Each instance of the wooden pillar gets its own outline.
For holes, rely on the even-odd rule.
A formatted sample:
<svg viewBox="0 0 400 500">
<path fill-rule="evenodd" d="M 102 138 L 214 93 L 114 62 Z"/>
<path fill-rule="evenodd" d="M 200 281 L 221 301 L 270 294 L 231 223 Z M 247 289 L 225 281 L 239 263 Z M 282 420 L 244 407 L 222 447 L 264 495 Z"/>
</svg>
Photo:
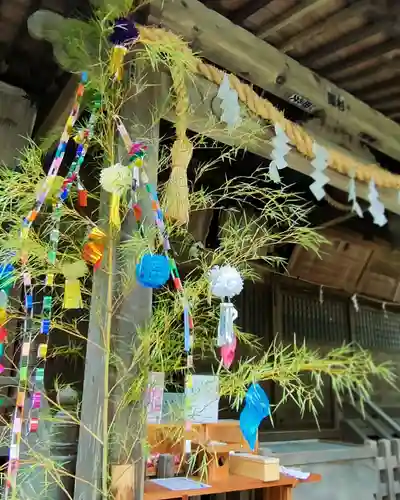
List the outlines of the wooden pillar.
<svg viewBox="0 0 400 500">
<path fill-rule="evenodd" d="M 109 273 L 115 274 L 115 260 L 110 268 L 108 264 L 108 248 L 106 248 L 103 259 L 102 267 L 94 273 L 87 344 L 81 412 L 81 421 L 77 456 L 75 490 L 74 495 L 74 500 L 98 500 L 102 499 L 101 492 L 103 440 L 103 421 L 104 403 L 106 396 L 105 389 L 107 385 L 105 378 L 107 374 L 105 325 L 107 316 L 106 299 Z M 105 228 L 108 215 L 108 204 L 109 194 L 102 192 L 100 200 L 100 218 L 99 226 Z"/>
<path fill-rule="evenodd" d="M 116 314 L 113 338 L 113 347 L 119 368 L 116 377 L 115 388 L 111 396 L 114 422 L 111 432 L 110 456 L 112 464 L 112 487 L 116 500 L 140 500 L 143 496 L 143 487 L 145 471 L 145 463 L 143 457 L 143 448 L 146 427 L 145 422 L 144 393 L 138 401 L 126 406 L 120 406 L 134 379 L 144 374 L 137 372 L 142 369 L 131 362 L 140 341 L 137 335 L 138 329 L 146 325 L 151 318 L 152 304 L 152 289 L 142 287 L 134 282 L 124 287 L 124 274 L 132 276 L 132 263 L 128 262 L 126 272 L 122 268 L 119 274 L 120 283 L 119 291 L 124 297 Z M 157 117 L 161 104 L 161 92 L 160 75 L 154 72 L 142 61 L 137 61 L 133 81 L 137 83 L 137 97 L 128 101 L 123 108 L 123 119 L 132 140 L 145 140 L 148 146 L 145 164 L 146 171 L 152 184 L 157 186 L 157 178 L 159 147 L 159 121 Z M 140 201 L 143 212 L 143 225 L 145 230 L 154 227 L 154 220 L 150 201 L 145 190 L 141 190 Z M 128 240 L 137 229 L 137 224 L 131 211 L 122 226 L 121 241 Z M 121 145 L 121 158 L 127 158 L 124 149 Z M 135 92 L 135 86 L 131 89 Z"/>
<path fill-rule="evenodd" d="M 142 448 L 144 435 L 143 400 L 128 406 L 123 406 L 123 401 L 137 373 L 132 365 L 133 353 L 138 343 L 137 330 L 150 320 L 152 305 L 152 290 L 135 285 L 127 291 L 124 286 L 124 276 L 133 274 L 132 262 L 124 263 L 118 254 L 111 268 L 106 266 L 97 272 L 94 279 L 88 338 L 81 417 L 81 427 L 77 458 L 75 500 L 101 500 L 101 493 L 104 425 L 112 423 L 108 433 L 109 445 L 108 463 L 112 463 L 111 479 L 116 500 L 139 500 L 143 493 L 144 468 Z M 146 140 L 148 148 L 145 166 L 152 184 L 157 185 L 159 123 L 154 123 L 160 93 L 159 76 L 136 64 L 134 82 L 138 82 L 138 97 L 130 99 L 123 108 L 122 118 L 133 140 Z M 115 283 L 115 296 L 122 299 L 114 314 L 112 332 L 112 347 L 115 370 L 109 386 L 114 388 L 112 393 L 108 392 L 105 377 L 107 370 L 105 353 L 107 348 L 104 330 L 106 311 L 105 300 L 109 273 L 113 274 Z M 121 242 L 130 238 L 136 229 L 136 223 L 131 211 L 123 222 L 121 233 Z M 151 205 L 144 192 L 141 201 L 145 227 L 153 224 Z M 118 160 L 123 163 L 126 159 L 126 153 L 121 145 L 118 150 Z M 108 416 L 104 419 L 104 402 L 110 400 Z M 107 263 L 107 254 L 102 262 Z"/>
</svg>

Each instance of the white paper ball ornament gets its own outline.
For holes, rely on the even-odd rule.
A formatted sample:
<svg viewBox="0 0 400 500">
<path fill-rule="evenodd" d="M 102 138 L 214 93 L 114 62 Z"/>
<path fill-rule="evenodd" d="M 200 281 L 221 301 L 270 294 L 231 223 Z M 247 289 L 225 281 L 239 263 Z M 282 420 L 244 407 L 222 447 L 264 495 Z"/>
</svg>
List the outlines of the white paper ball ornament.
<svg viewBox="0 0 400 500">
<path fill-rule="evenodd" d="M 231 298 L 241 293 L 243 286 L 243 280 L 239 272 L 234 267 L 227 265 L 223 266 L 216 266 L 211 269 L 210 273 L 211 291 L 213 295 L 222 299 L 227 298 Z"/>
<path fill-rule="evenodd" d="M 103 189 L 108 192 L 114 194 L 121 196 L 132 184 L 132 170 L 128 167 L 118 163 L 110 167 L 105 168 L 101 171 L 100 178 L 100 182 Z"/>
</svg>

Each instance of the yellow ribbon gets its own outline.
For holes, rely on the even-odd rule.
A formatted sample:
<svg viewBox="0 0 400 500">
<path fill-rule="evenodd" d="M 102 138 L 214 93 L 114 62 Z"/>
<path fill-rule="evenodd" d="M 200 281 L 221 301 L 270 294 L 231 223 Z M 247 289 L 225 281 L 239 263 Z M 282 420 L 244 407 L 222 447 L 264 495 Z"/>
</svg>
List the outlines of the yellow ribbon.
<svg viewBox="0 0 400 500">
<path fill-rule="evenodd" d="M 121 225 L 120 214 L 120 195 L 113 192 L 111 200 L 110 213 L 110 221 L 112 225 L 119 229 Z"/>
<path fill-rule="evenodd" d="M 115 46 L 112 50 L 110 65 L 110 70 L 117 80 L 120 81 L 122 80 L 123 72 L 123 65 L 125 56 L 128 50 L 125 46 Z"/>
<path fill-rule="evenodd" d="M 80 283 L 79 279 L 66 279 L 65 283 L 64 296 L 64 300 L 63 305 L 64 309 L 78 309 L 83 307 L 83 303 L 81 294 Z"/>
</svg>

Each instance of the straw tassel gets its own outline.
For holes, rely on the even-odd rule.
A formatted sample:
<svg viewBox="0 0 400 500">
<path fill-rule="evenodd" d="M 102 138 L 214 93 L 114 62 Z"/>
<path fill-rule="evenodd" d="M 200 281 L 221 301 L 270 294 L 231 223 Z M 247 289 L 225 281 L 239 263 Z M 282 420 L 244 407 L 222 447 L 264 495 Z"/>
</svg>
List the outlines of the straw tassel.
<svg viewBox="0 0 400 500">
<path fill-rule="evenodd" d="M 187 118 L 190 110 L 190 106 L 185 77 L 185 73 L 178 68 L 172 68 L 171 73 L 176 103 L 175 108 L 176 120 L 175 124 L 176 132 L 176 139 L 171 151 L 172 169 L 170 177 L 166 187 L 165 195 L 166 215 L 175 220 L 182 225 L 187 223 L 189 219 L 189 192 L 187 175 L 187 171 L 193 152 L 193 146 L 187 136 Z"/>
<path fill-rule="evenodd" d="M 172 169 L 170 177 L 166 187 L 165 197 L 166 209 L 166 215 L 182 224 L 186 224 L 189 219 L 189 191 L 187 175 L 187 169 L 193 154 L 193 145 L 186 136 L 184 139 L 177 139 L 172 148 Z"/>
</svg>

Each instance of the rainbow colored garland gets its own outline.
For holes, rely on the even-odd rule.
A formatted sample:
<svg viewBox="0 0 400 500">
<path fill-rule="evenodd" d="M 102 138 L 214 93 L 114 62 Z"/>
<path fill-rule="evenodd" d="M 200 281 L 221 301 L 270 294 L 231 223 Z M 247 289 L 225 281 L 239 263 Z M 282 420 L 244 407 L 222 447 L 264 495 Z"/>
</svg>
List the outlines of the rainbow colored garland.
<svg viewBox="0 0 400 500">
<path fill-rule="evenodd" d="M 129 156 L 129 165 L 133 172 L 132 176 L 133 180 L 131 191 L 131 207 L 139 228 L 141 228 L 142 211 L 137 199 L 137 189 L 141 183 L 148 194 L 151 204 L 155 225 L 158 231 L 159 239 L 163 246 L 163 252 L 169 263 L 170 275 L 173 281 L 176 292 L 179 293 L 183 305 L 184 321 L 184 349 L 186 353 L 186 364 L 187 374 L 185 380 L 186 389 L 192 388 L 192 381 L 193 357 L 192 351 L 194 341 L 193 330 L 194 326 L 188 300 L 185 295 L 182 283 L 175 260 L 170 254 L 171 247 L 166 230 L 163 212 L 161 208 L 156 190 L 150 182 L 143 164 L 147 149 L 145 145 L 141 143 L 133 143 L 123 123 L 120 120 L 117 125 L 118 130 L 123 141 Z M 185 449 L 186 453 L 190 453 L 191 449 L 191 441 L 186 439 Z M 187 416 L 186 421 L 185 430 L 190 432 L 191 424 Z"/>
<path fill-rule="evenodd" d="M 32 281 L 27 266 L 29 255 L 23 251 L 22 257 L 24 292 L 24 310 L 25 316 L 23 330 L 23 339 L 19 371 L 19 382 L 12 427 L 7 478 L 4 498 L 7 499 L 10 492 L 15 498 L 20 456 L 20 450 L 23 428 L 26 434 L 37 431 L 39 426 L 39 412 L 42 405 L 42 399 L 44 391 L 44 368 L 47 352 L 48 340 L 51 327 L 52 295 L 54 280 L 54 273 L 48 273 L 45 282 L 45 288 L 46 292 L 43 298 L 40 333 L 35 333 L 34 322 L 34 305 Z M 22 220 L 21 238 L 26 240 L 33 222 L 37 217 L 48 195 L 63 160 L 68 142 L 79 113 L 80 102 L 84 92 L 84 86 L 87 81 L 87 74 L 84 73 L 77 90 L 74 104 L 67 121 L 53 161 L 41 191 L 38 195 L 34 209 Z M 53 228 L 50 234 L 50 249 L 48 253 L 48 261 L 51 266 L 55 266 L 59 236 L 59 229 L 62 205 L 68 196 L 70 188 L 75 180 L 79 180 L 79 171 L 85 156 L 90 136 L 93 131 L 96 115 L 92 113 L 87 128 L 79 133 L 75 139 L 77 143 L 76 154 L 66 177 L 57 196 L 57 201 L 53 206 Z M 39 335 L 42 339 L 36 350 L 36 366 L 33 373 L 29 374 L 29 368 L 32 361 L 34 351 L 32 342 Z M 28 392 L 31 392 L 31 404 L 27 421 L 25 423 L 24 414 L 26 410 Z"/>
</svg>

